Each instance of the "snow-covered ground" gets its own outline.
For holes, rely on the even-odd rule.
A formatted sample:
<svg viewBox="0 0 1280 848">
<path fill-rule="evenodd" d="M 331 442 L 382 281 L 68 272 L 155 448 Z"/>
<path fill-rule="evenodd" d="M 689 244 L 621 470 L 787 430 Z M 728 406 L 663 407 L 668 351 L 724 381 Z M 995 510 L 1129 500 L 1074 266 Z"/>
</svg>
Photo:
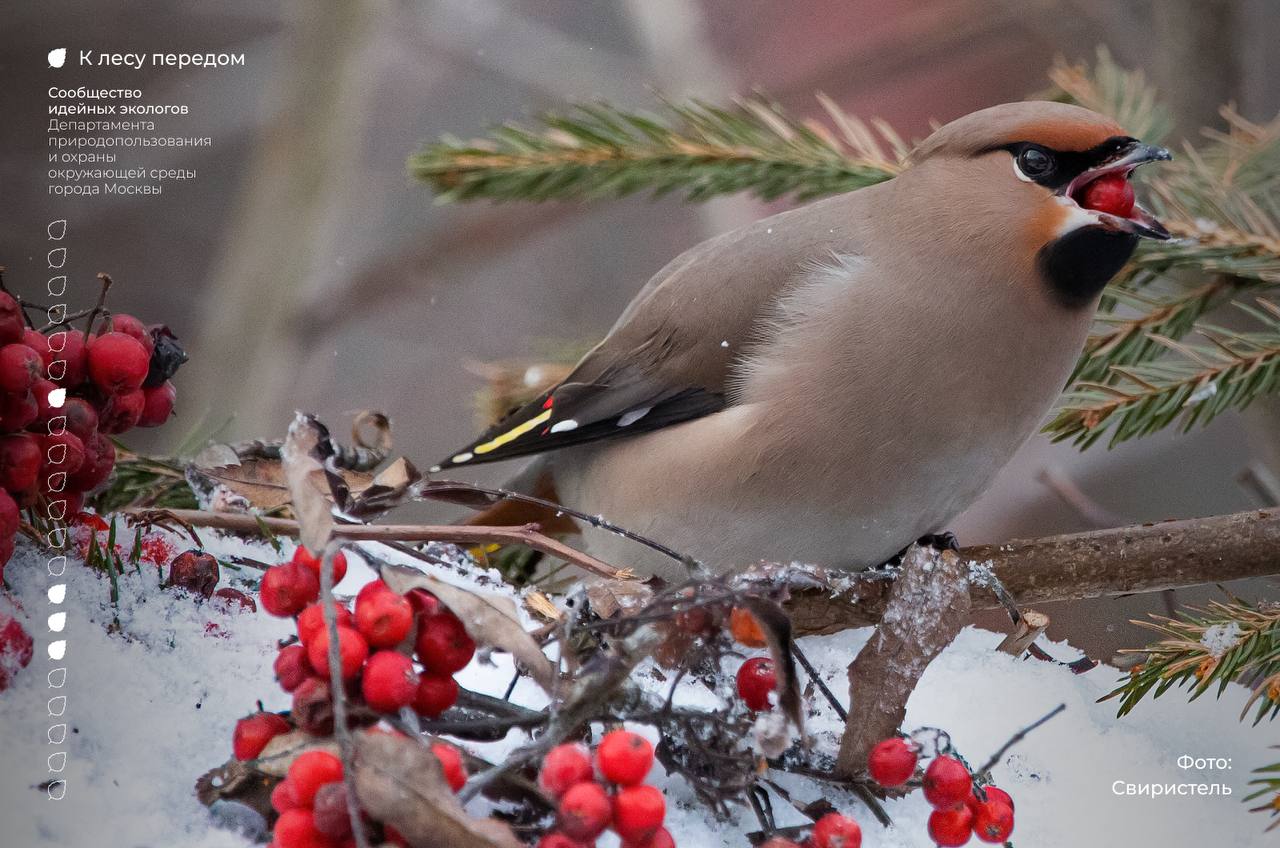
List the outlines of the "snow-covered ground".
<svg viewBox="0 0 1280 848">
<path fill-rule="evenodd" d="M 61 579 L 48 576 L 45 554 L 24 546 L 6 571 L 14 593 L 0 599 L 0 610 L 17 615 L 36 638 L 36 659 L 0 697 L 0 844 L 7 848 L 245 848 L 252 841 L 216 826 L 191 792 L 195 777 L 229 757 L 232 723 L 262 700 L 268 709 L 286 709 L 289 701 L 271 679 L 275 641 L 291 632 L 290 623 L 260 613 L 222 614 L 174 593 L 160 592 L 154 567 L 121 577 L 119 606 L 110 604 L 110 582 L 74 561 Z M 1013 749 L 995 770 L 997 783 L 1012 793 L 1017 805 L 1016 846 L 1259 846 L 1274 843 L 1261 833 L 1268 820 L 1248 813 L 1240 802 L 1251 768 L 1266 763 L 1274 729 L 1237 722 L 1247 692 L 1233 685 L 1220 701 L 1208 697 L 1188 705 L 1180 692 L 1142 705 L 1122 721 L 1115 718 L 1115 703 L 1095 703 L 1116 681 L 1120 672 L 1104 666 L 1080 676 L 1046 662 L 1022 661 L 994 651 L 1001 635 L 969 628 L 930 668 L 909 704 L 907 728 L 925 725 L 947 728 L 960 751 L 976 763 L 985 759 L 1017 729 L 1064 702 L 1068 709 Z M 681 846 L 746 846 L 745 833 L 758 828 L 747 810 L 735 824 L 708 820 L 679 778 L 665 778 L 658 769 L 650 779 L 668 793 L 668 826 Z M 919 794 L 887 805 L 896 825 L 883 830 L 855 799 L 838 792 L 829 799 L 863 824 L 866 848 L 931 845 L 924 831 L 928 809 Z M 837 693 L 842 691 L 845 668 L 869 630 L 803 640 L 803 646 Z M 1161 797 L 1115 795 L 1115 784 L 1225 783 L 1234 795 Z M 508 658 L 499 655 L 491 667 L 475 663 L 459 676 L 463 685 L 500 695 L 512 676 Z M 839 725 L 830 714 L 819 713 L 808 726 L 818 746 L 834 750 Z M 214 543 L 217 555 L 243 554 L 269 561 L 269 548 L 225 538 Z M 778 780 L 799 801 L 815 800 L 829 787 L 786 775 Z M 1216 772 L 1183 771 L 1176 763 L 1181 756 L 1227 759 L 1230 769 Z M 372 573 L 355 562 L 339 591 L 352 594 Z M 59 776 L 68 782 L 65 799 L 51 802 L 40 785 Z M 536 686 L 523 680 L 513 697 L 531 707 L 542 705 Z M 522 740 L 516 733 L 477 752 L 494 759 Z M 715 697 L 691 682 L 680 698 L 692 704 Z M 64 688 L 51 690 L 48 672 L 59 665 L 68 669 Z M 779 801 L 780 824 L 799 824 L 804 820 Z M 65 660 L 50 660 L 47 645 L 66 640 Z M 48 616 L 67 612 L 65 630 L 51 633 Z M 47 593 L 57 584 L 66 584 L 66 599 L 55 605 Z M 50 741 L 50 728 L 67 723 L 66 741 Z M 63 708 L 50 698 L 66 695 L 64 717 L 49 717 Z M 1049 646 L 1061 656 L 1073 655 L 1068 645 Z M 213 620 L 225 635 L 205 632 Z"/>
</svg>

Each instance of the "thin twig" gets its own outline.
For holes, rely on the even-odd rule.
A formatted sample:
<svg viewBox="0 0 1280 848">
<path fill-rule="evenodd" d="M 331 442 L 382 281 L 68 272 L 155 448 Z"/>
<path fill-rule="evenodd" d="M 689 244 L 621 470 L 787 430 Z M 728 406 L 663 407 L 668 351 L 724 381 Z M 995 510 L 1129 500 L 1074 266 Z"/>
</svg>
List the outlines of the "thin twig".
<svg viewBox="0 0 1280 848">
<path fill-rule="evenodd" d="M 105 304 L 108 292 L 113 283 L 112 279 L 107 273 L 99 273 L 97 276 L 101 282 L 101 286 L 97 301 L 95 305 L 89 314 L 89 320 L 84 331 L 84 339 L 87 343 L 90 338 L 92 330 L 98 316 L 102 310 Z"/>
<path fill-rule="evenodd" d="M 334 716 L 334 733 L 338 742 L 343 765 L 343 781 L 345 785 L 347 808 L 357 848 L 370 848 L 364 830 L 354 782 L 354 743 L 347 722 L 346 696 L 343 684 L 342 666 L 336 608 L 336 602 L 334 598 L 333 560 L 341 544 L 335 539 L 328 544 L 323 554 L 321 571 L 322 610 L 328 637 L 328 654 L 327 659 Z"/>
<path fill-rule="evenodd" d="M 536 523 L 516 526 L 404 525 L 338 525 L 333 528 L 334 537 L 343 541 L 410 542 L 439 542 L 469 545 L 490 543 L 521 544 L 565 560 L 592 573 L 613 579 L 629 578 L 629 572 L 619 569 L 541 533 Z M 295 520 L 238 513 L 226 513 L 181 509 L 162 510 L 130 509 L 123 512 L 143 522 L 160 523 L 166 516 L 191 526 L 199 526 L 257 535 L 264 526 L 277 535 L 296 537 L 300 530 Z"/>
<path fill-rule="evenodd" d="M 54 322 L 49 322 L 39 329 L 42 334 L 47 333 L 59 326 L 70 323 L 93 313 L 96 307 L 89 307 L 73 313 L 67 314 L 62 316 L 61 320 Z"/>
<path fill-rule="evenodd" d="M 1030 733 L 1050 720 L 1066 709 L 1065 703 L 1059 705 L 1042 717 L 1031 724 L 1023 728 L 1016 733 L 997 750 L 975 773 L 979 774 L 988 773 L 1000 760 L 1008 750 L 1021 741 Z"/>
<path fill-rule="evenodd" d="M 428 491 L 432 485 L 456 487 L 505 500 L 510 500 L 548 508 L 586 523 L 595 528 L 604 530 L 647 547 L 668 557 L 682 564 L 698 564 L 693 558 L 677 551 L 662 543 L 609 521 L 601 516 L 591 514 L 565 506 L 557 502 L 522 493 L 500 488 L 485 487 L 470 483 L 448 480 L 434 480 L 419 485 L 419 492 Z"/>
<path fill-rule="evenodd" d="M 836 713 L 842 723 L 847 721 L 848 717 L 847 711 L 834 695 L 813 665 L 812 665 L 803 651 L 795 641 L 791 646 L 793 656 L 805 670 L 810 679 L 818 688 Z"/>
</svg>

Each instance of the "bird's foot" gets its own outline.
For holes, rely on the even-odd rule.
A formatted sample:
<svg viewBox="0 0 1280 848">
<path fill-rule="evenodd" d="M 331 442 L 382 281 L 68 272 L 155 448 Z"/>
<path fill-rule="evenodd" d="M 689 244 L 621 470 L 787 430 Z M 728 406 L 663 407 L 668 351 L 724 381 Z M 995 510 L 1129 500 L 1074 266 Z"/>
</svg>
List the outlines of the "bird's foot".
<svg viewBox="0 0 1280 848">
<path fill-rule="evenodd" d="M 918 538 L 914 544 L 924 547 L 929 547 L 939 552 L 959 550 L 959 543 L 955 534 L 949 531 L 937 534 L 927 534 Z M 871 570 L 883 570 L 900 566 L 905 555 L 911 546 L 908 545 L 888 560 Z"/>
<path fill-rule="evenodd" d="M 927 534 L 919 538 L 915 543 L 923 547 L 931 547 L 938 552 L 951 551 L 958 551 L 960 546 L 958 539 L 954 533 L 950 531 L 946 531 L 936 534 Z"/>
</svg>

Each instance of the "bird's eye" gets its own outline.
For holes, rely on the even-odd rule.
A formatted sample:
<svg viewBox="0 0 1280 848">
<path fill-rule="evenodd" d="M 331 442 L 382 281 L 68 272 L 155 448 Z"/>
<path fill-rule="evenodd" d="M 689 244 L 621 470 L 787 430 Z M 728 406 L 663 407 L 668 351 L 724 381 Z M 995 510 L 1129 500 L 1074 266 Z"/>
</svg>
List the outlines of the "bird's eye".
<svg viewBox="0 0 1280 848">
<path fill-rule="evenodd" d="M 1048 175 L 1054 170 L 1055 164 L 1053 157 L 1042 149 L 1034 147 L 1027 147 L 1018 154 L 1017 163 L 1019 170 L 1027 177 L 1034 180 L 1043 178 Z"/>
</svg>

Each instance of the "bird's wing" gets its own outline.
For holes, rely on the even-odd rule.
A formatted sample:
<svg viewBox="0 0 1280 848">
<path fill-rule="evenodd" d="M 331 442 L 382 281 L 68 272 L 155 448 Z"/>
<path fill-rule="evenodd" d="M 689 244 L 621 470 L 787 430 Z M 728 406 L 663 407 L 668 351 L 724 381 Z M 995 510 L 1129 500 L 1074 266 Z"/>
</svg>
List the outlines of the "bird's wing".
<svg viewBox="0 0 1280 848">
<path fill-rule="evenodd" d="M 628 437 L 719 411 L 732 402 L 728 387 L 734 367 L 767 332 L 770 309 L 796 279 L 804 264 L 836 252 L 857 252 L 857 210 L 865 207 L 865 189 L 774 216 L 704 242 L 679 256 L 649 281 L 624 312 L 604 340 L 591 350 L 564 381 L 508 416 L 436 467 L 440 469 L 525 456 L 599 440 Z"/>
</svg>

